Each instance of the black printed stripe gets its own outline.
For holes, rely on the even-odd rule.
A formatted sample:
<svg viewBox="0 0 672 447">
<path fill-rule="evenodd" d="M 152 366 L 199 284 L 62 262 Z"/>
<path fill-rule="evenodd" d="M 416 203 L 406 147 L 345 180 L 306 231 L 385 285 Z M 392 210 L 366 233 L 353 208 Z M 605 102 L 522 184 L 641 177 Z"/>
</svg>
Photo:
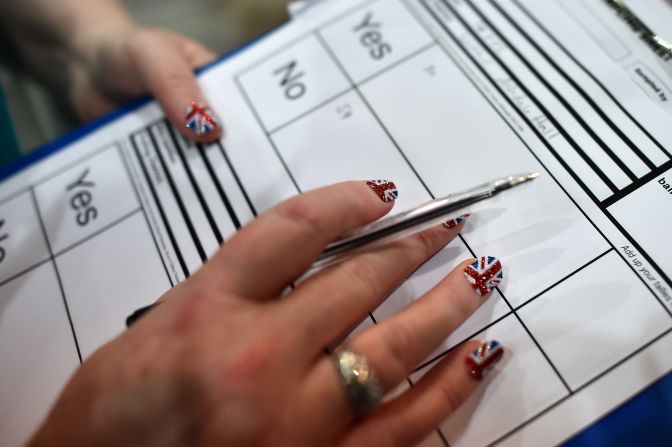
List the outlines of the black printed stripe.
<svg viewBox="0 0 672 447">
<path fill-rule="evenodd" d="M 188 231 L 202 262 L 206 261 L 207 257 L 190 218 L 178 189 L 175 184 L 166 162 L 154 136 L 149 126 L 146 130 L 151 140 L 167 180 L 168 184 L 175 199 Z"/>
<path fill-rule="evenodd" d="M 516 29 L 519 34 L 523 36 L 550 65 L 567 81 L 595 112 L 602 120 L 628 147 L 650 170 L 655 169 L 655 165 L 639 148 L 612 120 L 595 102 L 591 96 L 571 77 L 567 73 L 562 67 L 545 52 L 535 40 L 531 38 L 527 32 L 523 30 L 521 26 L 496 2 L 492 2 L 493 7 Z"/>
<path fill-rule="evenodd" d="M 198 143 L 197 148 L 202 158 L 220 197 L 236 229 L 240 229 L 241 225 L 240 221 L 227 195 L 208 158 L 203 145 Z"/>
<path fill-rule="evenodd" d="M 210 209 L 199 185 L 194 176 L 190 166 L 186 159 L 182 148 L 178 142 L 175 134 L 175 130 L 169 122 L 165 119 L 164 123 L 169 134 L 172 142 L 183 166 L 201 207 L 219 245 L 221 245 L 224 241 L 221 232 L 214 219 Z"/>
<path fill-rule="evenodd" d="M 241 181 L 228 156 L 224 147 L 221 142 L 217 142 L 219 149 L 233 176 L 247 204 L 252 215 L 256 217 L 258 215 L 256 210 L 246 190 L 243 186 Z"/>
<path fill-rule="evenodd" d="M 672 156 L 668 150 L 630 113 L 627 108 L 622 105 L 613 95 L 599 79 L 574 57 L 572 53 L 567 50 L 543 24 L 542 24 L 517 0 L 512 0 L 515 5 L 544 33 L 545 33 L 552 42 L 587 75 L 593 80 L 611 100 L 640 130 L 656 147 L 668 157 L 672 159 Z"/>
<path fill-rule="evenodd" d="M 434 12 L 430 10 L 437 23 L 443 28 L 455 43 L 487 79 L 491 84 L 519 115 L 547 148 L 562 165 L 573 178 L 597 204 L 599 201 L 592 192 L 553 147 L 543 136 L 524 113 L 523 113 L 503 91 L 486 70 L 477 62 L 473 56 Z M 541 103 L 520 81 L 484 43 L 478 36 L 474 36 L 484 48 L 518 85 L 519 87 L 542 112 L 575 151 L 612 192 L 615 193 L 619 190 L 613 183 L 569 135 L 567 131 L 563 128 Z M 452 12 L 472 34 L 471 29 L 465 25 L 463 19 L 449 6 Z"/>
<path fill-rule="evenodd" d="M 469 6 L 490 28 L 498 37 L 534 75 L 546 88 L 564 107 L 591 138 L 603 151 L 634 183 L 638 178 L 598 135 L 568 101 L 565 97 L 558 92 L 521 53 L 491 22 L 472 2 L 466 2 Z M 512 74 L 511 70 L 503 64 L 501 60 L 491 51 L 489 47 L 485 47 L 487 51 L 492 54 L 508 73 Z M 458 16 L 459 19 L 481 43 L 485 45 L 468 24 L 463 20 L 461 16 Z M 522 86 L 517 77 L 515 80 Z"/>
<path fill-rule="evenodd" d="M 191 275 L 187 267 L 179 247 L 162 205 L 145 164 L 141 153 L 135 139 L 137 135 L 131 135 L 131 143 L 141 168 L 143 174 L 149 187 L 151 193 L 170 241 L 182 270 L 186 279 Z"/>
</svg>

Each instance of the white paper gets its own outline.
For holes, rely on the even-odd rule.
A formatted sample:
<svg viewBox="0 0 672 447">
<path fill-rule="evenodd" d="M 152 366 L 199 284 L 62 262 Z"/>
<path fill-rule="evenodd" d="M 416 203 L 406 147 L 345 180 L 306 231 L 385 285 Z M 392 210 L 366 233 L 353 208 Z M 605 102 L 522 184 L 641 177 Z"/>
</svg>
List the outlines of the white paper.
<svg viewBox="0 0 672 447">
<path fill-rule="evenodd" d="M 287 5 L 287 9 L 289 14 L 292 19 L 294 19 L 307 12 L 309 8 L 313 6 L 317 3 L 315 0 L 298 0 L 296 1 L 292 1 Z"/>
<path fill-rule="evenodd" d="M 0 444 L 20 446 L 37 426 L 72 371 L 99 346 L 124 330 L 124 317 L 192 274 L 240 227 L 275 204 L 302 191 L 346 179 L 388 178 L 400 187 L 396 212 L 463 188 L 516 172 L 537 171 L 543 175 L 530 187 L 476 206 L 462 235 L 419 270 L 372 314 L 379 324 L 415 300 L 471 253 L 500 257 L 508 280 L 409 377 L 414 383 L 449 350 L 469 338 L 496 338 L 507 347 L 505 360 L 471 399 L 427 440 L 424 445 L 476 446 L 493 444 L 539 446 L 562 442 L 672 369 L 672 288 L 671 239 L 667 233 L 672 212 L 672 135 L 666 110 L 614 56 L 625 51 L 661 80 L 665 79 L 648 47 L 630 35 L 608 5 L 571 2 L 425 0 L 329 1 L 234 57 L 212 67 L 200 76 L 202 87 L 227 126 L 222 142 L 200 148 L 184 140 L 166 121 L 154 102 L 115 120 L 0 184 Z M 622 43 L 609 45 L 600 32 L 618 33 Z M 602 25 L 586 23 L 585 7 Z M 375 323 L 367 318 L 358 330 Z"/>
</svg>

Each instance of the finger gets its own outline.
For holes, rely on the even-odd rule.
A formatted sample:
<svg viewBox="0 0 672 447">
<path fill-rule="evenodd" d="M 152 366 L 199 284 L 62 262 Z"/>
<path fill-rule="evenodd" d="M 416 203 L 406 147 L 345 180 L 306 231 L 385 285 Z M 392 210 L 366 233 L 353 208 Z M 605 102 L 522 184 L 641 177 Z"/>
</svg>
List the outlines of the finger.
<svg viewBox="0 0 672 447">
<path fill-rule="evenodd" d="M 491 296 L 491 292 L 503 279 L 502 263 L 494 257 L 486 256 L 481 258 L 464 262 L 453 270 L 446 278 L 410 306 L 382 323 L 372 327 L 348 343 L 349 348 L 365 357 L 378 375 L 384 391 L 390 390 L 403 380 L 445 339 L 467 319 L 484 302 Z M 474 272 L 477 277 L 476 284 L 472 284 Z"/>
<path fill-rule="evenodd" d="M 190 39 L 182 37 L 181 40 L 183 54 L 184 54 L 192 67 L 199 68 L 204 66 L 214 61 L 216 57 L 216 54 L 201 44 Z"/>
<path fill-rule="evenodd" d="M 420 234 L 371 253 L 364 254 L 334 267 L 328 276 L 304 283 L 294 293 L 293 297 L 275 311 L 286 312 L 295 330 L 287 332 L 288 343 L 306 352 L 317 351 L 334 338 L 334 333 L 341 332 L 358 320 L 364 312 L 375 307 L 398 284 L 411 273 L 414 269 L 456 235 L 464 224 L 460 224 L 449 229 L 445 227 L 430 229 Z M 308 372 L 301 393 L 309 408 L 324 408 L 324 413 L 340 422 L 333 428 L 338 431 L 355 415 L 343 391 L 341 381 L 333 364 L 333 358 L 320 356 Z M 309 295 L 318 291 L 322 292 L 317 298 Z M 302 287 L 309 285 L 317 290 Z M 324 401 L 330 403 L 325 409 Z M 372 268 L 381 270 L 374 272 Z M 305 298 L 300 295 L 305 292 Z"/>
<path fill-rule="evenodd" d="M 170 121 L 189 139 L 199 142 L 212 142 L 222 137 L 222 125 L 216 114 L 209 105 L 197 83 L 194 73 L 194 61 L 201 62 L 208 60 L 211 55 L 200 50 L 180 36 L 160 30 L 148 30 L 140 33 L 134 42 L 131 53 L 132 61 L 150 93 L 158 100 Z"/>
<path fill-rule="evenodd" d="M 353 426 L 337 444 L 342 447 L 360 446 L 415 445 L 427 436 L 456 410 L 481 384 L 482 380 L 506 354 L 504 348 L 496 341 L 481 342 L 471 341 L 458 347 L 432 369 L 413 387 L 398 397 L 383 405 L 372 415 Z M 474 358 L 479 359 L 480 366 L 475 373 L 472 367 Z"/>
<path fill-rule="evenodd" d="M 203 273 L 211 277 L 211 283 L 222 290 L 237 293 L 252 299 L 269 299 L 275 297 L 292 282 L 309 268 L 327 244 L 353 229 L 371 222 L 386 214 L 392 207 L 397 191 L 393 182 L 381 182 L 385 189 L 381 189 L 373 182 L 350 181 L 310 191 L 288 200 L 263 214 L 236 234 L 203 268 Z"/>
<path fill-rule="evenodd" d="M 455 237 L 462 228 L 464 217 L 460 222 L 450 228 L 443 224 L 405 239 L 357 256 L 345 262 L 340 263 L 309 279 L 295 290 L 292 300 L 288 301 L 284 310 L 291 318 L 296 329 L 293 333 L 298 339 L 294 342 L 304 345 L 310 344 L 307 349 L 318 350 L 332 343 L 358 323 L 366 314 L 376 308 L 402 281 Z"/>
</svg>

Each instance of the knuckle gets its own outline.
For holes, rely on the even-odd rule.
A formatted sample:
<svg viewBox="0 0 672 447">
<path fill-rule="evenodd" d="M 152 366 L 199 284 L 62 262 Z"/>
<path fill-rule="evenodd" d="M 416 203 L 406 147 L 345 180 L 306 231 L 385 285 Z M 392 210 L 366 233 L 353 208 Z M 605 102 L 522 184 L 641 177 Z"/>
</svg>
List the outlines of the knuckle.
<svg viewBox="0 0 672 447">
<path fill-rule="evenodd" d="M 145 52 L 149 50 L 155 37 L 154 30 L 148 29 L 138 29 L 133 31 L 125 42 L 126 48 L 137 57 L 141 57 Z"/>
<path fill-rule="evenodd" d="M 443 379 L 445 380 L 440 380 L 437 386 L 437 390 L 441 399 L 441 411 L 445 416 L 452 414 L 461 405 L 463 398 L 459 391 L 459 384 L 455 383 L 451 380 Z"/>
<path fill-rule="evenodd" d="M 175 313 L 168 330 L 174 335 L 180 336 L 184 337 L 198 330 L 201 325 L 204 316 L 212 312 L 211 303 L 211 293 L 199 287 L 187 292 L 188 298 L 183 300 L 178 304 L 179 311 Z"/>
<path fill-rule="evenodd" d="M 249 343 L 246 348 L 241 350 L 237 355 L 233 356 L 228 369 L 228 377 L 236 383 L 256 383 L 272 370 L 276 357 L 276 341 L 267 338 L 265 339 L 255 340 Z"/>
<path fill-rule="evenodd" d="M 418 253 L 424 258 L 428 257 L 436 251 L 437 245 L 430 231 L 424 231 L 412 236 L 412 245 L 413 251 Z"/>
<path fill-rule="evenodd" d="M 170 90 L 174 89 L 179 88 L 192 81 L 191 75 L 179 72 L 165 72 L 161 82 L 164 88 Z"/>
<path fill-rule="evenodd" d="M 150 44 L 158 39 L 167 39 L 171 33 L 159 27 L 144 27 L 137 29 L 133 30 L 130 36 L 129 41 L 133 43 Z"/>
<path fill-rule="evenodd" d="M 367 439 L 368 442 L 359 444 L 360 445 L 364 445 L 372 447 L 407 447 L 411 445 L 407 440 L 407 434 L 404 426 L 400 424 L 391 424 L 388 430 L 382 430 L 371 436 L 372 439 Z"/>
<path fill-rule="evenodd" d="M 300 198 L 288 201 L 278 207 L 277 210 L 279 217 L 289 222 L 293 225 L 299 226 L 302 231 L 311 234 L 319 234 L 323 229 L 324 225 L 324 221 L 318 210 L 306 204 Z"/>
<path fill-rule="evenodd" d="M 386 336 L 386 342 L 390 364 L 389 366 L 395 373 L 395 377 L 404 377 L 415 365 L 409 364 L 412 356 L 408 355 L 416 350 L 414 333 L 407 324 L 401 322 L 397 322 L 388 326 L 388 330 Z"/>
<path fill-rule="evenodd" d="M 342 268 L 346 269 L 347 276 L 349 279 L 348 289 L 353 291 L 353 295 L 360 296 L 375 296 L 382 292 L 382 288 L 385 283 L 385 275 L 383 271 L 375 265 L 371 263 L 362 262 L 352 263 L 344 262 Z"/>
<path fill-rule="evenodd" d="M 414 426 L 406 423 L 394 424 L 389 431 L 389 436 L 386 443 L 380 445 L 390 447 L 406 447 L 417 444 Z"/>
</svg>

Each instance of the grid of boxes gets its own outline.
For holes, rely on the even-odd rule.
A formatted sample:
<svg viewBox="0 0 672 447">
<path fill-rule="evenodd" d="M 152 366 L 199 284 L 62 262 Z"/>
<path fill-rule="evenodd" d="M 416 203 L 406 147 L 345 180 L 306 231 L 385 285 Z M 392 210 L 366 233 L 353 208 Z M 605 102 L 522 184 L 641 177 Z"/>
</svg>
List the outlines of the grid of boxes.
<svg viewBox="0 0 672 447">
<path fill-rule="evenodd" d="M 401 191 L 394 210 L 401 210 L 483 181 L 521 171 L 549 172 L 478 91 L 472 82 L 418 21 L 406 1 L 371 1 L 325 24 L 238 73 L 237 85 L 299 192 L 343 180 L 384 178 L 395 181 Z M 508 279 L 486 304 L 442 344 L 410 378 L 414 383 L 451 348 L 468 338 L 496 338 L 510 348 L 503 369 L 493 377 L 491 386 L 458 414 L 444 423 L 428 444 L 481 445 L 494 441 L 591 383 L 626 357 L 670 329 L 672 322 L 665 310 L 555 180 L 544 174 L 535 187 L 519 192 L 513 207 L 505 201 L 477 206 L 462 236 L 419 270 L 368 318 L 355 332 L 382 321 L 414 301 L 464 259 L 474 256 L 495 255 L 502 259 Z M 606 284 L 603 278 L 621 278 Z"/>
<path fill-rule="evenodd" d="M 0 428 L 8 445 L 34 428 L 78 364 L 113 335 L 121 332 L 127 313 L 162 293 L 170 285 L 124 163 L 119 147 L 114 144 L 36 183 L 33 187 L 0 203 L 1 240 L 0 277 L 0 318 L 0 354 L 6 367 L 0 368 L 0 420 L 8 425 Z"/>
<path fill-rule="evenodd" d="M 130 135 L 128 146 L 110 145 L 0 202 L 0 358 L 12 368 L 0 368 L 0 432 L 8 444 L 18 444 L 33 429 L 79 361 L 121 330 L 126 316 L 194 272 L 217 247 L 255 214 L 253 203 L 266 199 L 248 196 L 221 146 L 197 147 L 185 141 L 162 120 Z M 547 154 L 534 153 L 516 133 L 530 130 L 511 127 L 479 92 L 477 81 L 428 33 L 406 1 L 368 1 L 283 47 L 239 73 L 234 80 L 297 192 L 351 178 L 394 180 L 400 191 L 396 212 L 477 183 L 521 171 L 557 173 Z M 590 384 L 672 328 L 670 316 L 552 175 L 544 175 L 531 187 L 516 193 L 518 197 L 475 206 L 463 234 L 421 268 L 356 329 L 363 330 L 404 309 L 463 260 L 473 256 L 494 255 L 502 260 L 508 280 L 410 376 L 415 384 L 429 368 L 460 342 L 473 337 L 498 339 L 508 348 L 503 367 L 488 379 L 491 385 L 473 398 L 428 441 L 428 445 L 483 445 L 499 439 Z M 545 136 L 557 141 L 557 132 Z"/>
</svg>

